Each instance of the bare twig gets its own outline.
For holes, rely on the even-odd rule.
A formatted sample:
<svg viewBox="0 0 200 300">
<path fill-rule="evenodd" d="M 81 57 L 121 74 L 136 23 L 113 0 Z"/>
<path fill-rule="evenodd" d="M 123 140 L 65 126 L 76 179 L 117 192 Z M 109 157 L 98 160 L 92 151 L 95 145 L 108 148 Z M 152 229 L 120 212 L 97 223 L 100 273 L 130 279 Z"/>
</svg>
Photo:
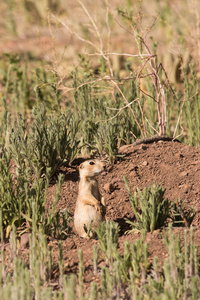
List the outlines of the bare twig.
<svg viewBox="0 0 200 300">
<path fill-rule="evenodd" d="M 177 136 L 176 135 L 177 130 L 180 120 L 181 117 L 184 104 L 184 103 L 183 101 L 182 105 L 178 118 L 176 126 L 174 132 L 173 137 Z"/>
<path fill-rule="evenodd" d="M 137 124 L 140 130 L 142 136 L 144 139 L 144 134 L 140 125 L 139 122 L 138 122 L 134 112 L 132 108 L 129 106 L 130 109 L 135 120 L 135 121 Z M 129 104 L 129 103 L 122 91 L 119 87 L 117 83 L 112 80 L 111 81 L 116 87 L 120 93 L 127 104 Z"/>
<path fill-rule="evenodd" d="M 92 24 L 97 34 L 100 44 L 100 51 L 103 55 L 103 46 L 102 39 L 97 26 L 93 19 L 91 15 L 88 11 L 84 4 L 81 2 L 83 1 L 77 0 L 78 2 L 82 7 L 88 17 Z"/>
<path fill-rule="evenodd" d="M 149 120 L 145 117 L 145 119 L 149 125 L 157 134 L 158 136 L 159 134 L 159 132 L 150 124 Z"/>
<path fill-rule="evenodd" d="M 155 98 L 144 91 L 140 88 L 139 88 L 142 93 L 147 96 L 151 98 L 156 102 Z"/>
<path fill-rule="evenodd" d="M 166 100 L 164 90 L 159 76 L 158 71 L 160 65 L 156 66 L 156 61 L 157 55 L 152 56 L 151 54 L 151 53 L 147 45 L 144 40 L 140 38 L 140 41 L 143 45 L 148 55 L 151 55 L 152 57 L 149 58 L 145 63 L 146 69 L 151 79 L 155 89 L 156 95 L 157 113 L 158 117 L 159 131 L 159 135 L 163 134 L 164 136 L 166 133 L 166 125 L 167 121 L 166 106 Z M 160 107 L 160 97 L 161 95 L 161 100 L 162 110 Z M 138 46 L 139 52 L 140 54 L 140 49 L 139 45 Z M 138 45 L 138 41 L 136 37 L 135 38 Z M 154 75 L 151 74 L 154 73 Z"/>
<path fill-rule="evenodd" d="M 104 55 L 109 56 L 113 55 L 117 56 L 121 56 L 136 57 L 141 57 L 141 56 L 145 58 L 149 58 L 148 57 L 150 58 L 154 56 L 155 55 L 144 54 L 138 55 L 140 54 L 134 54 L 124 53 L 108 52 L 104 52 Z M 99 53 L 84 53 L 85 55 L 92 56 L 100 56 L 103 54 Z"/>
<path fill-rule="evenodd" d="M 129 103 L 125 106 L 121 108 L 117 109 L 115 108 L 111 108 L 107 107 L 107 109 L 112 110 L 118 110 L 118 112 L 112 117 L 108 119 L 104 120 L 100 120 L 94 123 L 97 124 L 100 122 L 106 122 L 111 120 L 117 117 L 118 114 L 123 110 L 128 107 L 133 103 L 139 100 L 139 98 L 136 99 L 135 99 Z"/>
<path fill-rule="evenodd" d="M 140 98 L 138 101 L 138 102 L 141 113 L 143 126 L 145 135 L 145 138 L 147 136 L 146 131 L 146 129 L 144 119 L 144 113 L 141 106 L 140 102 Z"/>
</svg>

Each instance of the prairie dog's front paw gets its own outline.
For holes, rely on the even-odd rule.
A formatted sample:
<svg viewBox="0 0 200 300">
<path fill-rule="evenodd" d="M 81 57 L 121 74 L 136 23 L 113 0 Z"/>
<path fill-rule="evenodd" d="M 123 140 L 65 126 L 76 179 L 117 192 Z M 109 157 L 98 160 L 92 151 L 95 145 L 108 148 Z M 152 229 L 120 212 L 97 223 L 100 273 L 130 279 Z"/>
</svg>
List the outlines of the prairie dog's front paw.
<svg viewBox="0 0 200 300">
<path fill-rule="evenodd" d="M 95 205 L 96 211 L 101 211 L 101 207 L 100 204 L 97 204 Z"/>
<path fill-rule="evenodd" d="M 101 204 L 104 206 L 106 206 L 105 199 L 103 196 L 101 199 Z"/>
</svg>

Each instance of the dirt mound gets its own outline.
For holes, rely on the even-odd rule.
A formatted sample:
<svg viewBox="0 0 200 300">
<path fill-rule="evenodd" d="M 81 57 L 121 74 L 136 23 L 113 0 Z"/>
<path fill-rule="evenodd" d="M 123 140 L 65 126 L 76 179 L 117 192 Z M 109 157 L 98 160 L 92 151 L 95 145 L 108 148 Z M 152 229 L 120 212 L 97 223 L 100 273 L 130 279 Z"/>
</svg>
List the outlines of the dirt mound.
<svg viewBox="0 0 200 300">
<path fill-rule="evenodd" d="M 123 159 L 112 166 L 108 164 L 106 171 L 98 177 L 101 193 L 105 196 L 107 204 L 107 219 L 117 221 L 122 220 L 126 217 L 133 218 L 133 214 L 129 200 L 128 195 L 123 178 L 126 174 L 132 193 L 138 188 L 142 189 L 154 183 L 163 185 L 166 189 L 165 195 L 170 201 L 175 201 L 179 198 L 186 201 L 186 206 L 193 206 L 197 212 L 200 208 L 199 202 L 200 194 L 199 180 L 200 178 L 200 148 L 190 146 L 175 142 L 158 142 L 153 144 L 133 146 L 131 145 L 120 147 L 119 153 L 125 155 Z M 59 205 L 62 209 L 67 207 L 73 216 L 77 194 L 78 184 L 78 170 L 65 169 L 65 180 L 62 189 Z M 193 222 L 194 227 L 199 225 L 199 218 L 197 214 Z M 50 194 L 54 194 L 54 185 L 50 189 Z"/>
<path fill-rule="evenodd" d="M 107 211 L 106 218 L 119 223 L 121 231 L 119 241 L 119 245 L 122 250 L 125 239 L 132 243 L 139 235 L 135 233 L 129 235 L 125 234 L 128 226 L 124 219 L 125 218 L 133 219 L 134 215 L 129 200 L 128 193 L 122 176 L 126 175 L 133 193 L 137 187 L 142 189 L 151 185 L 155 182 L 157 184 L 162 184 L 166 189 L 165 196 L 171 201 L 175 201 L 179 198 L 185 202 L 186 207 L 194 207 L 196 214 L 192 224 L 195 229 L 195 244 L 200 245 L 199 231 L 200 215 L 200 189 L 199 185 L 200 173 L 200 148 L 190 146 L 175 142 L 159 142 L 151 144 L 144 144 L 136 146 L 130 145 L 121 147 L 119 153 L 125 155 L 123 159 L 112 166 L 108 164 L 106 171 L 98 177 L 101 193 L 105 196 L 107 204 Z M 66 272 L 78 272 L 78 250 L 82 248 L 84 259 L 86 276 L 85 280 L 86 288 L 91 280 L 98 281 L 99 277 L 93 275 L 92 250 L 92 246 L 99 242 L 95 240 L 85 240 L 75 235 L 66 239 L 63 243 L 65 258 Z M 62 189 L 59 207 L 63 209 L 67 207 L 73 216 L 78 189 L 78 171 L 74 169 L 64 169 L 65 179 Z M 146 239 L 149 244 L 149 257 L 150 262 L 154 256 L 158 256 L 161 265 L 166 256 L 166 249 L 162 239 L 162 228 L 151 233 L 148 233 Z M 57 241 L 51 242 L 54 249 L 54 259 L 58 258 L 57 247 Z M 49 197 L 54 194 L 55 185 L 52 185 L 49 191 Z M 173 229 L 183 235 L 185 227 Z M 103 264 L 100 258 L 99 264 Z"/>
</svg>

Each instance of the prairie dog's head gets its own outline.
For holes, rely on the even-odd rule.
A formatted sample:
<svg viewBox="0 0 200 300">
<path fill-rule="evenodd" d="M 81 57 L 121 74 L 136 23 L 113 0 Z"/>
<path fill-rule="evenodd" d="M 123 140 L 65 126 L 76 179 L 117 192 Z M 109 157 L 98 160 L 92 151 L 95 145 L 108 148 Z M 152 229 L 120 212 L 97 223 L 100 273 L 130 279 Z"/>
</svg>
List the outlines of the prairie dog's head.
<svg viewBox="0 0 200 300">
<path fill-rule="evenodd" d="M 80 178 L 85 177 L 93 177 L 99 174 L 104 170 L 104 166 L 105 166 L 103 162 L 97 159 L 93 159 L 95 160 L 88 160 L 80 164 L 79 168 Z"/>
</svg>

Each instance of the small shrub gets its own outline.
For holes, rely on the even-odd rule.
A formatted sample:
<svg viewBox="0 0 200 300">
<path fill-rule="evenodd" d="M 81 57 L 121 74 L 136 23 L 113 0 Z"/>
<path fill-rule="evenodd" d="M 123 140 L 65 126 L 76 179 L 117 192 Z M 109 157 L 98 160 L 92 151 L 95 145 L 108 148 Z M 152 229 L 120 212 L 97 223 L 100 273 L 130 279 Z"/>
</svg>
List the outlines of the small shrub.
<svg viewBox="0 0 200 300">
<path fill-rule="evenodd" d="M 103 257 L 108 264 L 108 268 L 102 268 L 101 277 L 101 293 L 102 299 L 119 299 L 127 289 L 126 283 L 131 281 L 130 276 L 135 284 L 139 287 L 140 282 L 145 281 L 147 276 L 147 272 L 149 265 L 147 258 L 148 254 L 148 246 L 145 242 L 145 232 L 143 231 L 141 237 L 134 242 L 134 244 L 130 244 L 128 240 L 124 242 L 124 250 L 122 254 L 118 252 L 118 233 L 119 229 L 118 224 L 112 221 L 107 221 L 102 223 L 100 227 L 97 230 L 99 241 L 99 246 L 103 253 Z"/>
<path fill-rule="evenodd" d="M 108 123 L 104 124 L 106 123 L 99 125 L 98 131 L 94 138 L 95 138 L 96 143 L 99 154 L 101 155 L 103 151 L 104 150 L 107 155 L 110 162 L 110 163 L 114 163 L 115 159 L 116 160 L 118 152 L 118 128 L 117 124 Z"/>
<path fill-rule="evenodd" d="M 171 204 L 169 200 L 164 198 L 165 189 L 160 185 L 156 186 L 155 183 L 151 186 L 146 188 L 142 191 L 137 187 L 137 193 L 132 194 L 129 187 L 127 178 L 128 177 L 124 176 L 124 180 L 129 194 L 129 199 L 135 215 L 136 221 L 137 222 L 133 222 L 127 219 L 127 223 L 131 225 L 133 229 L 128 232 L 135 230 L 139 231 L 143 229 L 147 231 L 153 232 L 154 230 L 166 225 L 171 213 Z"/>
<path fill-rule="evenodd" d="M 164 241 L 167 247 L 168 253 L 168 257 L 165 261 L 163 268 L 164 272 L 165 284 L 165 294 L 168 299 L 181 299 L 186 298 L 190 295 L 192 296 L 191 299 L 198 299 L 193 295 L 198 294 L 199 290 L 199 266 L 197 254 L 197 246 L 194 245 L 194 231 L 191 227 L 190 234 L 190 240 L 188 243 L 188 232 L 189 231 L 185 230 L 185 240 L 184 251 L 181 242 L 180 236 L 175 236 L 172 231 L 172 226 L 170 226 L 168 230 L 165 231 L 164 236 Z"/>
<path fill-rule="evenodd" d="M 76 139 L 76 134 L 78 130 L 78 123 L 74 121 L 72 117 L 69 117 L 62 113 L 58 112 L 58 114 L 52 114 L 48 117 L 46 108 L 43 105 L 33 108 L 33 116 L 34 120 L 29 131 L 28 126 L 24 119 L 19 115 L 14 127 L 10 136 L 10 149 L 12 153 L 18 169 L 24 170 L 27 166 L 32 170 L 40 169 L 41 175 L 49 170 L 51 178 L 61 166 L 68 164 L 73 161 L 79 150 L 78 144 L 80 143 Z"/>
<path fill-rule="evenodd" d="M 94 148 L 101 155 L 105 152 L 112 164 L 119 156 L 118 153 L 118 148 L 122 145 L 134 142 L 136 137 L 140 136 L 140 132 L 133 116 L 130 110 L 130 106 L 134 111 L 138 118 L 141 117 L 141 113 L 140 108 L 137 102 L 133 103 L 126 107 L 127 102 L 124 100 L 119 92 L 115 92 L 115 100 L 108 94 L 108 90 L 113 90 L 112 86 L 107 82 L 88 84 L 85 83 L 89 81 L 88 76 L 90 76 L 91 81 L 96 82 L 96 77 L 92 74 L 89 71 L 89 64 L 83 65 L 83 70 L 78 70 L 72 74 L 74 79 L 73 86 L 75 87 L 74 98 L 73 111 L 75 118 L 80 120 L 80 129 L 78 134 L 80 138 L 84 153 L 89 154 Z M 134 80 L 131 80 L 121 87 L 123 93 L 127 94 L 127 101 L 131 103 L 139 95 L 139 91 L 135 86 Z M 85 74 L 89 72 L 89 74 L 86 78 L 84 78 Z M 140 106 L 144 105 L 142 100 Z"/>
<path fill-rule="evenodd" d="M 46 181 L 42 178 L 40 178 L 40 170 L 36 170 L 35 178 L 30 181 L 30 170 L 27 169 L 24 173 L 19 169 L 15 176 L 11 171 L 11 155 L 5 150 L 3 150 L 0 160 L 0 210 L 2 213 L 2 224 L 4 235 L 7 239 L 14 224 L 18 228 L 26 221 L 25 231 L 30 229 L 38 231 L 41 226 L 46 234 L 51 235 L 61 238 L 65 238 L 70 232 L 70 228 L 69 223 L 71 219 L 68 212 L 60 212 L 56 207 L 59 200 L 61 188 L 64 179 L 63 175 L 59 175 L 58 180 L 58 187 L 55 194 L 51 209 L 50 208 L 46 214 L 47 189 L 49 185 L 49 174 L 46 175 Z"/>
<path fill-rule="evenodd" d="M 113 254 L 116 250 L 118 246 L 119 224 L 115 222 L 106 220 L 106 222 L 102 222 L 99 228 L 96 229 L 97 234 L 99 239 L 99 245 L 105 257 L 105 259 L 107 259 L 109 263 L 109 265 L 112 265 L 113 261 Z"/>
<path fill-rule="evenodd" d="M 62 184 L 64 179 L 63 175 L 59 174 L 58 180 L 58 184 L 52 204 L 52 207 L 46 212 L 47 190 L 49 183 L 48 178 L 46 178 L 45 185 L 43 179 L 39 177 L 39 172 L 36 179 L 33 183 L 31 187 L 29 187 L 27 196 L 26 201 L 27 206 L 26 213 L 22 214 L 26 221 L 31 224 L 32 230 L 37 232 L 41 227 L 45 234 L 53 236 L 55 238 L 65 239 L 71 231 L 71 227 L 69 225 L 71 219 L 68 211 L 59 211 L 56 207 L 60 198 L 60 193 Z"/>
<path fill-rule="evenodd" d="M 7 153 L 5 149 L 3 149 L 0 160 L 0 209 L 2 213 L 2 224 L 4 232 L 8 238 L 10 231 L 14 224 L 18 227 L 24 222 L 24 218 L 22 217 L 21 212 L 26 212 L 26 204 L 24 200 L 25 196 L 25 190 L 26 182 L 25 177 L 21 176 L 21 173 L 18 177 L 14 188 L 13 176 L 11 172 L 11 158 L 10 153 Z"/>
<path fill-rule="evenodd" d="M 90 237 L 95 235 L 95 233 L 93 229 L 92 230 L 92 226 L 93 220 L 92 220 L 87 228 L 86 224 L 84 224 L 84 230 L 87 235 L 88 238 L 90 238 Z"/>
</svg>

